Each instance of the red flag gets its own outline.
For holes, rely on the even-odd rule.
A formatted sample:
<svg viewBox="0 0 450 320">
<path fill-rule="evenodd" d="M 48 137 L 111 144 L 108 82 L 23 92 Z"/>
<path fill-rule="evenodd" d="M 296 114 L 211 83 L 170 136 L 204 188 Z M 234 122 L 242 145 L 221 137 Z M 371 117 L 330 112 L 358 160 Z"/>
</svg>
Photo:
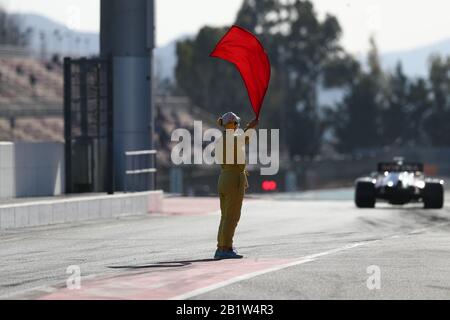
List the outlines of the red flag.
<svg viewBox="0 0 450 320">
<path fill-rule="evenodd" d="M 271 66 L 267 55 L 259 40 L 250 32 L 238 26 L 232 26 L 226 34 L 220 41 L 210 56 L 219 58 L 231 62 L 236 66 L 240 73 L 246 86 L 250 101 L 257 118 L 259 118 L 261 107 L 268 88 L 271 72 Z"/>
</svg>

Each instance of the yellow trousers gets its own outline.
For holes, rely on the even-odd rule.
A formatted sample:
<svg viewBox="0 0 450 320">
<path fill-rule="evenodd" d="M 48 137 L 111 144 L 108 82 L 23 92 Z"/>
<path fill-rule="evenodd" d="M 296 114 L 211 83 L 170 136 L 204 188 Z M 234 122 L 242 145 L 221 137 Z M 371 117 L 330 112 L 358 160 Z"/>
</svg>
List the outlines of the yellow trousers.
<svg viewBox="0 0 450 320">
<path fill-rule="evenodd" d="M 223 169 L 220 175 L 218 183 L 218 190 L 220 199 L 221 217 L 217 240 L 219 248 L 232 248 L 235 231 L 241 216 L 241 209 L 245 191 L 248 186 L 247 177 L 247 172 L 241 169 L 238 165 L 236 168 L 230 169 Z"/>
</svg>

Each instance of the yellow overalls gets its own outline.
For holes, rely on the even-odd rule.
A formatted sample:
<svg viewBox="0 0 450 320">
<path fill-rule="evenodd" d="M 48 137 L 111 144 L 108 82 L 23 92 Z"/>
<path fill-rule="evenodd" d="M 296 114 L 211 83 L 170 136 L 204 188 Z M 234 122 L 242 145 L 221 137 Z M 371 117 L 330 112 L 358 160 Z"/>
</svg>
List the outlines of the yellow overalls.
<svg viewBox="0 0 450 320">
<path fill-rule="evenodd" d="M 233 245 L 233 237 L 241 215 L 241 209 L 245 191 L 248 187 L 248 182 L 247 178 L 248 172 L 245 170 L 246 166 L 245 164 L 237 164 L 237 157 L 239 146 L 235 139 L 235 156 L 234 163 L 228 164 L 223 161 L 221 173 L 218 182 L 218 191 L 220 199 L 221 218 L 217 238 L 218 248 L 226 250 L 227 249 L 231 249 Z M 226 159 L 226 155 L 225 138 L 223 141 L 218 143 L 223 143 L 223 159 Z M 248 143 L 247 139 L 244 140 Z"/>
</svg>

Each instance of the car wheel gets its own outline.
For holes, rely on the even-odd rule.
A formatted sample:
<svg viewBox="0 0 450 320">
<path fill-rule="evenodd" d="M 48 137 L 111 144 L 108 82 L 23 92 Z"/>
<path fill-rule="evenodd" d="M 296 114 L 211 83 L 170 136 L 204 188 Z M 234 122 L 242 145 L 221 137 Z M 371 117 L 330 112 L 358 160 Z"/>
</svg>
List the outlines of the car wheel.
<svg viewBox="0 0 450 320">
<path fill-rule="evenodd" d="M 375 190 L 375 186 L 373 183 L 369 182 L 362 182 L 360 181 L 356 183 L 355 198 L 355 203 L 358 208 L 374 208 L 375 206 L 376 199 Z"/>
<path fill-rule="evenodd" d="M 424 208 L 429 209 L 440 209 L 443 207 L 444 197 L 444 192 L 443 185 L 439 183 L 431 182 L 430 183 L 426 183 L 423 193 L 423 198 Z"/>
</svg>

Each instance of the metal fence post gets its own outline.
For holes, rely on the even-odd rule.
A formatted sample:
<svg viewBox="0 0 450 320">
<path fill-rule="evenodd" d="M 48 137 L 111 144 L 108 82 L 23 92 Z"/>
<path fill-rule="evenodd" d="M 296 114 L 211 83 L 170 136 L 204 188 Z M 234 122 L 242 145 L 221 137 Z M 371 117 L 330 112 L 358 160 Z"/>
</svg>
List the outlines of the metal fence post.
<svg viewBox="0 0 450 320">
<path fill-rule="evenodd" d="M 113 68 L 114 64 L 112 55 L 107 60 L 107 125 L 107 179 L 107 190 L 108 194 L 113 194 L 115 190 L 115 179 L 114 175 L 115 171 L 114 169 L 115 165 L 114 160 L 114 97 L 113 90 L 114 86 L 113 73 L 114 69 Z"/>
<path fill-rule="evenodd" d="M 142 191 L 154 190 L 154 187 L 149 188 L 148 184 L 147 182 L 155 179 L 155 175 L 157 170 L 155 165 L 146 165 L 147 161 L 143 161 L 142 157 L 147 156 L 154 159 L 153 163 L 157 163 L 155 159 L 157 152 L 156 150 L 144 150 L 142 151 L 131 151 L 125 152 L 125 165 L 124 188 L 126 193 L 128 189 L 131 189 L 131 192 Z M 128 187 L 127 179 L 131 176 L 131 187 Z M 130 163 L 132 164 L 130 169 L 128 165 Z"/>
<path fill-rule="evenodd" d="M 71 79 L 71 58 L 65 58 L 64 61 L 64 126 L 65 148 L 65 193 L 73 193 L 72 184 L 72 159 L 71 152 L 72 148 L 71 123 L 71 99 L 72 101 L 71 92 L 71 88 L 72 84 Z"/>
</svg>

